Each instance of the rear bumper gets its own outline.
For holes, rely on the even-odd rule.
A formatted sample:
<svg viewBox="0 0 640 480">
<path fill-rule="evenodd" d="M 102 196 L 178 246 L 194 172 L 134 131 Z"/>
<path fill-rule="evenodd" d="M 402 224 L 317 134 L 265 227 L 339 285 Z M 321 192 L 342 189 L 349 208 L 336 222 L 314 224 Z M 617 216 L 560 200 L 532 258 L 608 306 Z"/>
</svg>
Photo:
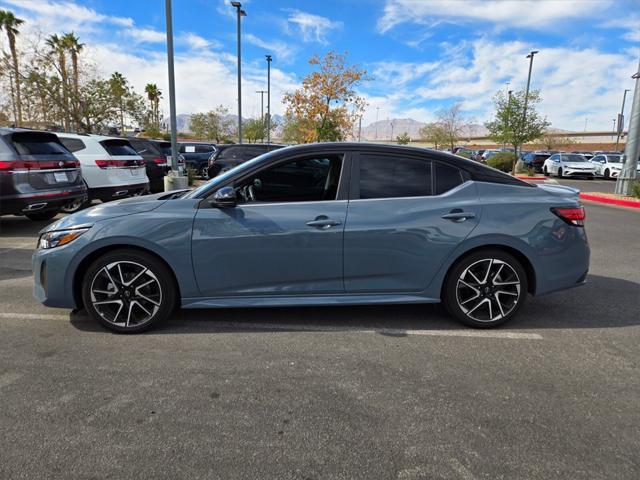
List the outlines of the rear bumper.
<svg viewBox="0 0 640 480">
<path fill-rule="evenodd" d="M 119 185 L 108 187 L 93 188 L 89 190 L 89 195 L 91 199 L 97 199 L 102 201 L 106 201 L 129 197 L 130 196 L 139 195 L 145 193 L 149 190 L 149 182 L 129 185 Z"/>
<path fill-rule="evenodd" d="M 31 212 L 40 212 L 54 210 L 58 210 L 63 206 L 77 199 L 87 195 L 87 190 L 83 183 L 82 185 L 62 189 L 38 191 L 34 192 L 12 195 L 2 195 L 0 202 L 0 215 L 17 214 L 18 215 Z"/>
</svg>

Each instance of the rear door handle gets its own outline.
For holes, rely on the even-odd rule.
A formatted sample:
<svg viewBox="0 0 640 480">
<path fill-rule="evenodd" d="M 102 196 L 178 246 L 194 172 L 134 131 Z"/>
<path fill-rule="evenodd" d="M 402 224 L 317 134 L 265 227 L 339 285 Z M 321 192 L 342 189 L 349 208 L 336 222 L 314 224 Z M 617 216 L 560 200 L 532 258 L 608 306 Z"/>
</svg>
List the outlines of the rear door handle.
<svg viewBox="0 0 640 480">
<path fill-rule="evenodd" d="M 456 211 L 452 211 L 448 213 L 441 216 L 441 218 L 454 221 L 455 222 L 462 222 L 468 219 L 472 219 L 476 216 L 473 212 Z"/>
<path fill-rule="evenodd" d="M 317 228 L 322 229 L 327 229 L 336 226 L 341 225 L 342 222 L 337 220 L 333 220 L 326 218 L 319 218 L 315 220 L 307 222 L 306 225 Z"/>
</svg>

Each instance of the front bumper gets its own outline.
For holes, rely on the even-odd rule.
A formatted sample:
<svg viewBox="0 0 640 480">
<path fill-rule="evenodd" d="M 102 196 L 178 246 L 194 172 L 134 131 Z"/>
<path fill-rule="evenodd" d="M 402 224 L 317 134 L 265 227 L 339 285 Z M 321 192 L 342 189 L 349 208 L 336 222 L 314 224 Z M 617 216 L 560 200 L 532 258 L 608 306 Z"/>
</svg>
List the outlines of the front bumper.
<svg viewBox="0 0 640 480">
<path fill-rule="evenodd" d="M 563 169 L 563 176 L 572 177 L 594 177 L 595 175 L 595 170 L 577 170 L 568 168 L 564 168 L 566 169 Z"/>
<path fill-rule="evenodd" d="M 68 308 L 72 309 L 77 308 L 73 290 L 73 278 L 68 278 L 74 256 L 77 251 L 75 243 L 80 241 L 81 237 L 76 241 L 64 246 L 51 249 L 35 249 L 32 258 L 32 270 L 34 277 L 34 283 L 33 294 L 36 300 L 49 307 Z"/>
</svg>

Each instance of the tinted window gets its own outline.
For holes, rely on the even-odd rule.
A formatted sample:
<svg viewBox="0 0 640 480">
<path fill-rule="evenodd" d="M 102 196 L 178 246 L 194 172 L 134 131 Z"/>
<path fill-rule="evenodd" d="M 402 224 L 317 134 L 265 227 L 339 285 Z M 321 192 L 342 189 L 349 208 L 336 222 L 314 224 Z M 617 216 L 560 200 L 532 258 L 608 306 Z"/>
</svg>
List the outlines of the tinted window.
<svg viewBox="0 0 640 480">
<path fill-rule="evenodd" d="M 12 143 L 19 155 L 68 155 L 69 153 L 65 147 L 59 143 L 57 137 L 50 134 L 42 134 L 29 132 L 21 133 L 14 133 L 11 137 Z"/>
<path fill-rule="evenodd" d="M 211 153 L 215 150 L 213 146 L 207 145 L 196 145 L 195 148 L 195 153 Z"/>
<path fill-rule="evenodd" d="M 435 183 L 436 195 L 442 194 L 450 190 L 463 183 L 462 176 L 460 170 L 450 165 L 435 162 Z"/>
<path fill-rule="evenodd" d="M 219 155 L 219 159 L 239 158 L 240 151 L 242 150 L 242 147 L 230 147 L 223 149 Z"/>
<path fill-rule="evenodd" d="M 73 138 L 60 138 L 60 142 L 71 152 L 76 152 L 82 150 L 86 148 L 86 146 L 82 140 Z"/>
<path fill-rule="evenodd" d="M 409 197 L 426 196 L 431 195 L 431 162 L 427 160 L 408 157 L 403 157 L 372 155 L 360 155 L 360 199 Z"/>
<path fill-rule="evenodd" d="M 240 201 L 245 203 L 264 202 L 290 202 L 335 200 L 337 193 L 342 160 L 342 155 L 328 155 L 320 157 L 307 157 L 285 162 L 263 170 L 236 188 Z"/>
<path fill-rule="evenodd" d="M 110 155 L 115 156 L 126 156 L 137 155 L 136 151 L 127 140 L 105 140 L 100 142 L 100 143 Z"/>
</svg>

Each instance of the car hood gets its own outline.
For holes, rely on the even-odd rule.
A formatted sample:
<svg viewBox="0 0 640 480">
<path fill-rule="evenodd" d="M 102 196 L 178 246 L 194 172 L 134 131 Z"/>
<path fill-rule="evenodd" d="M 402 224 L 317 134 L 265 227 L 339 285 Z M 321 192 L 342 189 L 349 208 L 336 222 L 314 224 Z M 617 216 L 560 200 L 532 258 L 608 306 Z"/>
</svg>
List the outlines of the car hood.
<svg viewBox="0 0 640 480">
<path fill-rule="evenodd" d="M 593 168 L 593 165 L 587 162 L 562 162 L 565 167 L 582 169 L 583 168 Z"/>
<path fill-rule="evenodd" d="M 129 198 L 100 204 L 67 216 L 47 226 L 42 232 L 72 228 L 79 228 L 92 225 L 99 221 L 112 218 L 150 211 L 159 207 L 179 191 L 173 192 L 164 192 L 156 194 Z"/>
</svg>

